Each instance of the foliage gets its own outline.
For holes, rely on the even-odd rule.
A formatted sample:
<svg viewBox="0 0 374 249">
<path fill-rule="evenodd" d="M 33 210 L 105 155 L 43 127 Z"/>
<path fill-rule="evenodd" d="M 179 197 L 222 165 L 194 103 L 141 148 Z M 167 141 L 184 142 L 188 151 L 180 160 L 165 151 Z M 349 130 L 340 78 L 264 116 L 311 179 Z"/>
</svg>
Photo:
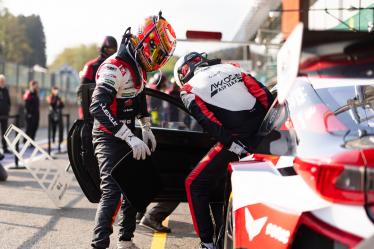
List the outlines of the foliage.
<svg viewBox="0 0 374 249">
<path fill-rule="evenodd" d="M 96 44 L 92 44 L 90 45 L 81 45 L 76 47 L 66 48 L 58 55 L 50 66 L 50 69 L 55 70 L 56 70 L 65 65 L 69 65 L 73 68 L 78 72 L 81 71 L 85 63 L 90 60 L 95 58 L 99 55 L 99 51 L 97 46 Z"/>
<path fill-rule="evenodd" d="M 39 16 L 35 15 L 29 16 L 15 16 L 6 9 L 2 9 L 0 13 L 0 54 L 3 59 L 10 62 L 31 66 L 38 64 L 45 67 L 46 62 L 45 47 L 45 38 L 42 23 Z"/>
<path fill-rule="evenodd" d="M 40 17 L 36 15 L 26 16 L 20 15 L 22 16 L 18 16 L 19 21 L 26 27 L 26 37 L 29 44 L 31 48 L 31 54 L 25 59 L 26 65 L 31 66 L 37 64 L 44 67 L 46 66 L 46 52 L 45 54 L 46 44 L 45 37 L 42 23 Z"/>
<path fill-rule="evenodd" d="M 25 56 L 30 56 L 32 51 L 30 46 L 25 35 L 26 31 L 26 28 L 24 24 L 20 22 L 20 20 L 5 9 L 0 16 L 0 39 L 1 53 L 4 60 L 13 62 L 23 64 Z"/>
</svg>

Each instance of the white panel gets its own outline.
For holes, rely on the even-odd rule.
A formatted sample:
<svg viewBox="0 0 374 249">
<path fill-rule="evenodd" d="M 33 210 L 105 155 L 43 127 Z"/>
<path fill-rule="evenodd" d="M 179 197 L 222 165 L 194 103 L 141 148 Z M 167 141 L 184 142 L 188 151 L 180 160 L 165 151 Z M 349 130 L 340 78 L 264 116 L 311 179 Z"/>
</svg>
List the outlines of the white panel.
<svg viewBox="0 0 374 249">
<path fill-rule="evenodd" d="M 368 238 L 370 236 L 374 234 L 374 225 L 369 220 L 363 207 L 361 206 L 345 205 L 333 204 L 328 208 L 317 210 L 312 212 L 316 217 L 329 224 L 340 229 L 364 238 Z"/>
</svg>

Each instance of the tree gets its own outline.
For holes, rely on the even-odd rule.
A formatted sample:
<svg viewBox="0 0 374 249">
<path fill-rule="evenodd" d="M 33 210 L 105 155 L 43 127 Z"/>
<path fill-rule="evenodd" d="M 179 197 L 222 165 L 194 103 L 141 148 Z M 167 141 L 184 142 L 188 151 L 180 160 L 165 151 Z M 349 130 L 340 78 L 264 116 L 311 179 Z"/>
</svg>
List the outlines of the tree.
<svg viewBox="0 0 374 249">
<path fill-rule="evenodd" d="M 50 69 L 54 70 L 58 69 L 64 65 L 69 65 L 73 68 L 79 72 L 80 71 L 81 71 L 85 63 L 90 60 L 96 58 L 99 54 L 98 46 L 95 44 L 91 44 L 89 45 L 81 45 L 76 47 L 66 48 L 58 55 L 50 66 Z"/>
<path fill-rule="evenodd" d="M 25 24 L 21 23 L 19 19 L 13 15 L 6 9 L 1 12 L 0 18 L 0 37 L 1 53 L 6 61 L 23 64 L 24 63 L 24 59 L 31 55 L 32 49 L 27 40 L 25 35 L 26 29 Z"/>
<path fill-rule="evenodd" d="M 46 45 L 45 36 L 42 23 L 39 15 L 35 15 L 27 16 L 20 15 L 18 17 L 23 26 L 25 26 L 26 32 L 25 31 L 26 38 L 31 49 L 31 54 L 27 57 L 25 57 L 24 64 L 30 66 L 37 64 L 43 67 L 46 67 L 46 52 L 45 54 Z"/>
</svg>

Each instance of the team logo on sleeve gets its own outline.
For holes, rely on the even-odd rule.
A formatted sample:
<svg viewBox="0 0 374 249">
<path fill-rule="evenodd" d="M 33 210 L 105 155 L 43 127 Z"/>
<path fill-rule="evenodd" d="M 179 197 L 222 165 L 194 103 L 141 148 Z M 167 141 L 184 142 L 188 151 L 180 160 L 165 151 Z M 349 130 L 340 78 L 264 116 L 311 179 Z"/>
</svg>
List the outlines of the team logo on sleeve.
<svg viewBox="0 0 374 249">
<path fill-rule="evenodd" d="M 239 82 L 243 82 L 243 80 L 240 74 L 231 74 L 229 75 L 215 83 L 214 82 L 211 86 L 211 97 L 215 96 L 218 93 L 234 85 Z"/>
<path fill-rule="evenodd" d="M 123 77 L 126 73 L 126 69 L 121 65 L 120 64 L 119 68 L 122 75 Z"/>
</svg>

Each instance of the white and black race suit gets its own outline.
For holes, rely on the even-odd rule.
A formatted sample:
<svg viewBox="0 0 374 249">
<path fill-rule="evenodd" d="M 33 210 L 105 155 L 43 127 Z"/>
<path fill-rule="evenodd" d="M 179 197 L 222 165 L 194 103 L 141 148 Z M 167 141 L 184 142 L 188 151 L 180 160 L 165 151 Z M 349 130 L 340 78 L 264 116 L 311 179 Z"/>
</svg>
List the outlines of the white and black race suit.
<svg viewBox="0 0 374 249">
<path fill-rule="evenodd" d="M 195 230 L 202 241 L 208 243 L 212 242 L 214 230 L 209 210 L 209 204 L 212 200 L 212 192 L 215 197 L 222 200 L 224 192 L 222 188 L 225 182 L 228 163 L 239 158 L 233 153 L 227 150 L 233 142 L 239 140 L 244 143 L 250 148 L 251 138 L 259 127 L 273 99 L 269 91 L 253 77 L 234 65 L 228 64 L 218 64 L 197 69 L 194 76 L 183 87 L 181 91 L 181 97 L 185 105 L 197 120 L 204 130 L 214 137 L 218 142 L 198 164 L 186 179 L 186 191 Z M 213 212 L 218 207 L 211 207 Z M 215 225 L 220 223 L 216 220 Z"/>
<path fill-rule="evenodd" d="M 91 247 L 98 248 L 107 248 L 109 245 L 109 236 L 113 231 L 112 226 L 117 212 L 122 205 L 119 222 L 120 228 L 119 240 L 130 240 L 133 236 L 136 224 L 135 222 L 136 210 L 125 200 L 121 203 L 121 191 L 111 175 L 111 171 L 115 165 L 125 154 L 131 150 L 126 142 L 114 136 L 124 123 L 133 131 L 135 126 L 135 118 L 140 118 L 148 116 L 143 81 L 145 77 L 145 71 L 141 77 L 136 66 L 129 57 L 120 58 L 114 55 L 104 61 L 98 70 L 96 77 L 96 86 L 92 98 L 92 102 L 90 106 L 90 112 L 94 118 L 93 139 L 95 154 L 99 164 L 101 181 L 100 186 L 102 193 L 96 214 L 94 232 Z"/>
</svg>

